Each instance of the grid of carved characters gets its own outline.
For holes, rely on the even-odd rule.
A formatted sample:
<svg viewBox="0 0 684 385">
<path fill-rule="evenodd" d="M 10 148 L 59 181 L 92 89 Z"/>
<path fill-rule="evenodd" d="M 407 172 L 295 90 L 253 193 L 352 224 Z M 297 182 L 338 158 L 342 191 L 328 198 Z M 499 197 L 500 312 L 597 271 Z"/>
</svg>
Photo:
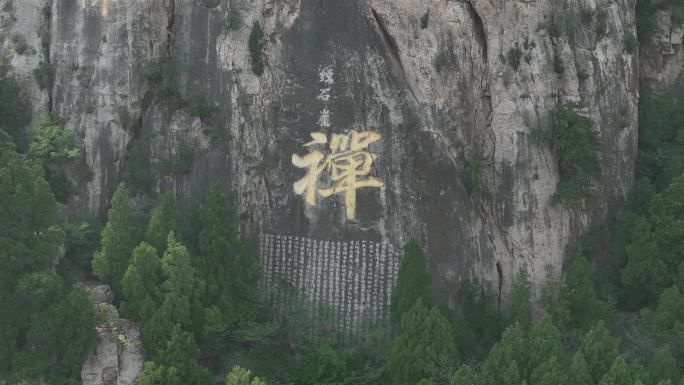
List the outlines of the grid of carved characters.
<svg viewBox="0 0 684 385">
<path fill-rule="evenodd" d="M 298 292 L 312 306 L 314 315 L 324 303 L 333 310 L 335 324 L 341 329 L 352 333 L 361 327 L 375 324 L 385 319 L 388 314 L 392 288 L 396 280 L 401 256 L 389 244 L 369 241 L 324 241 L 294 236 L 262 234 L 259 239 L 259 250 L 263 271 L 262 285 L 264 290 L 271 299 L 277 300 L 281 289 L 280 282 L 286 282 Z"/>
</svg>

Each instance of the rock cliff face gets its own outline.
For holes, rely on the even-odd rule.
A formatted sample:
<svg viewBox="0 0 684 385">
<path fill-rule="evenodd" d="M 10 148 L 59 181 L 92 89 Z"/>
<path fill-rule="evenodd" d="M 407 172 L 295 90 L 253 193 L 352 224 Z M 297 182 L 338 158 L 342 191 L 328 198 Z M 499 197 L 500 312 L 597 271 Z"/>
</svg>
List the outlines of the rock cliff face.
<svg viewBox="0 0 684 385">
<path fill-rule="evenodd" d="M 138 375 L 142 370 L 144 358 L 142 346 L 140 339 L 140 331 L 138 326 L 119 317 L 117 309 L 112 304 L 113 294 L 109 286 L 94 283 L 85 285 L 96 312 L 102 320 L 101 324 L 96 327 L 100 340 L 95 352 L 89 355 L 82 367 L 81 375 L 82 385 L 133 385 Z"/>
<path fill-rule="evenodd" d="M 27 81 L 34 112 L 51 111 L 75 131 L 83 151 L 83 172 L 73 174 L 80 187 L 69 208 L 102 214 L 115 186 L 130 169 L 150 168 L 152 192 L 171 189 L 183 200 L 196 203 L 215 180 L 235 195 L 245 230 L 259 238 L 268 281 L 286 278 L 314 299 L 337 303 L 351 319 L 367 317 L 366 308 L 383 315 L 398 263 L 397 250 L 408 238 L 418 238 L 427 248 L 436 296 L 447 302 L 452 298 L 451 283 L 471 274 L 504 291 L 519 268 L 526 267 L 535 279 L 543 278 L 545 265 L 560 266 L 564 247 L 593 220 L 600 221 L 619 207 L 632 181 L 636 144 L 638 81 L 637 58 L 625 50 L 625 37 L 635 29 L 633 1 L 372 1 L 257 0 L 232 2 L 220 0 L 95 0 L 3 1 L 4 48 L 13 34 L 22 34 L 37 53 L 15 55 L 14 64 Z M 554 153 L 530 140 L 532 129 L 547 126 L 549 108 L 565 101 L 583 101 L 604 142 L 602 183 L 597 187 L 599 206 L 569 210 L 549 203 L 559 178 Z M 197 103 L 185 107 L 143 98 L 153 85 L 145 75 L 148 64 L 168 56 L 171 83 L 185 95 L 217 110 L 211 117 L 197 112 Z M 473 199 L 463 185 L 464 162 L 475 147 L 483 149 L 489 159 L 484 176 L 489 194 Z M 248 42 L 255 21 L 264 28 L 263 75 L 254 74 Z M 41 60 L 55 66 L 54 83 L 43 92 L 33 84 L 31 73 Z M 137 146 L 149 151 L 150 165 L 134 164 L 131 149 Z M 226 28 L 230 8 L 242 17 L 236 28 Z M 184 163 L 180 170 L 168 166 L 180 157 Z"/>
<path fill-rule="evenodd" d="M 3 50 L 15 49 L 12 36 L 21 35 L 36 52 L 15 52 L 13 63 L 27 85 L 34 116 L 50 110 L 74 130 L 83 152 L 82 172 L 72 175 L 80 188 L 68 208 L 102 215 L 115 186 L 129 171 L 149 171 L 151 193 L 172 189 L 181 200 L 197 203 L 215 180 L 232 193 L 238 206 L 244 230 L 259 240 L 266 289 L 274 288 L 283 277 L 315 303 L 329 303 L 340 313 L 340 326 L 352 330 L 364 320 L 381 318 L 386 312 L 403 242 L 415 237 L 426 247 L 435 296 L 447 304 L 453 300 L 453 283 L 466 276 L 478 277 L 500 293 L 508 288 L 518 269 L 526 267 L 535 281 L 544 278 L 546 265 L 561 266 L 564 248 L 592 221 L 601 221 L 620 207 L 632 182 L 637 139 L 638 64 L 636 55 L 626 51 L 625 37 L 635 32 L 634 0 L 505 1 L 501 0 L 145 0 L 0 0 Z M 603 141 L 603 180 L 596 187 L 599 204 L 570 210 L 550 203 L 559 179 L 554 153 L 530 139 L 534 128 L 547 126 L 550 107 L 568 101 L 582 101 Z M 163 77 L 184 94 L 185 105 L 143 98 L 155 86 L 145 74 L 149 64 L 167 57 Z M 475 148 L 482 148 L 489 160 L 483 177 L 489 193 L 473 199 L 463 184 L 464 163 Z M 251 71 L 254 58 L 248 47 L 255 21 L 264 29 L 262 76 Z M 681 31 L 669 34 L 673 57 L 658 76 L 670 82 L 681 63 Z M 42 91 L 33 79 L 33 70 L 41 61 L 55 65 L 54 81 Z M 237 27 L 227 26 L 231 8 L 241 15 Z M 138 164 L 133 149 L 149 154 L 150 163 Z M 138 195 L 142 203 L 152 195 L 140 187 Z M 215 108 L 213 115 L 198 110 Z"/>
</svg>

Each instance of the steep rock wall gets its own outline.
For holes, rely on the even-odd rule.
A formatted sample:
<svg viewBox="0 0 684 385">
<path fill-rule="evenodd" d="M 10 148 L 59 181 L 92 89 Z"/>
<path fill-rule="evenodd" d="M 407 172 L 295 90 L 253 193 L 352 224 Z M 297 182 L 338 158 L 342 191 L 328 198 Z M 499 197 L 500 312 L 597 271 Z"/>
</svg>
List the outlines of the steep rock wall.
<svg viewBox="0 0 684 385">
<path fill-rule="evenodd" d="M 343 327 L 352 327 L 360 319 L 384 316 L 398 263 L 398 250 L 408 238 L 417 238 L 427 249 L 435 296 L 448 304 L 453 298 L 453 282 L 472 274 L 504 292 L 519 269 L 526 266 L 535 281 L 543 279 L 545 265 L 561 266 L 564 248 L 593 220 L 600 221 L 619 208 L 632 181 L 636 142 L 638 75 L 636 57 L 625 50 L 625 36 L 634 30 L 634 3 L 629 1 L 384 0 L 281 0 L 226 1 L 222 0 L 51 0 L 49 61 L 57 67 L 53 89 L 28 91 L 36 107 L 44 104 L 76 132 L 88 170 L 73 177 L 81 183 L 69 208 L 101 215 L 116 183 L 137 164 L 131 161 L 131 145 L 141 139 L 150 152 L 151 191 L 173 190 L 184 201 L 197 203 L 215 180 L 236 198 L 244 230 L 259 240 L 269 288 L 284 277 L 315 302 L 329 302 L 347 317 Z M 564 101 L 583 101 L 605 145 L 602 156 L 603 179 L 597 189 L 599 205 L 570 210 L 549 203 L 559 178 L 554 153 L 530 140 L 533 129 L 547 126 L 549 108 Z M 357 155 L 369 169 L 356 176 L 370 186 L 348 192 L 349 184 L 337 183 L 338 191 L 316 191 L 309 203 L 292 186 L 308 173 L 301 157 L 315 151 L 328 154 L 333 136 L 357 131 Z M 160 101 L 142 103 L 150 85 L 145 76 L 146 64 L 167 55 L 176 65 L 178 90 L 203 96 L 205 104 L 218 108 L 212 117 L 199 118 L 192 108 L 173 108 Z M 482 147 L 490 159 L 485 175 L 489 195 L 474 200 L 463 187 L 463 164 L 474 147 Z M 265 71 L 260 77 L 253 73 L 248 43 L 254 21 L 263 26 Z M 44 16 L 41 2 L 24 2 L 20 7 L 27 20 L 23 29 L 33 29 Z M 190 142 L 193 149 L 189 167 L 169 173 L 168 160 L 181 155 Z M 232 6 L 242 14 L 240 27 L 225 29 L 225 14 Z M 508 52 L 517 46 L 523 52 L 518 69 L 509 62 Z M 333 177 L 324 169 L 317 188 L 329 187 Z M 554 60 L 562 62 L 562 75 L 554 72 Z M 140 198 L 151 196 L 141 189 Z"/>
</svg>

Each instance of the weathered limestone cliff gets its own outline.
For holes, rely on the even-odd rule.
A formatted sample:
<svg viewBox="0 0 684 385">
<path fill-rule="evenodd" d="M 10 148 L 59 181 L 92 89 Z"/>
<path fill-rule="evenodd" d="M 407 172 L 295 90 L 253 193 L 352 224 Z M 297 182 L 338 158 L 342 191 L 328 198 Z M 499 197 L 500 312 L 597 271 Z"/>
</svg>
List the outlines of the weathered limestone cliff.
<svg viewBox="0 0 684 385">
<path fill-rule="evenodd" d="M 101 321 L 97 328 L 98 335 L 100 340 L 95 352 L 88 356 L 82 367 L 81 380 L 81 385 L 133 385 L 138 375 L 142 370 L 144 357 L 140 334 L 139 326 L 128 321 L 120 318 L 117 310 L 113 303 L 113 294 L 108 285 L 89 283 L 85 287 L 93 304 L 96 313 Z"/>
<path fill-rule="evenodd" d="M 198 202 L 215 180 L 235 196 L 244 230 L 259 240 L 266 289 L 274 287 L 283 277 L 315 303 L 329 303 L 340 313 L 340 326 L 350 330 L 364 320 L 384 317 L 398 266 L 401 244 L 414 237 L 426 247 L 435 296 L 447 304 L 453 300 L 453 283 L 466 276 L 476 276 L 502 293 L 520 268 L 526 268 L 535 280 L 543 279 L 546 265 L 561 266 L 565 247 L 593 221 L 600 222 L 620 208 L 633 179 L 637 139 L 638 59 L 624 47 L 627 35 L 635 33 L 633 0 L 429 0 L 0 0 L 1 49 L 15 49 L 12 36 L 20 34 L 34 51 L 14 52 L 13 65 L 26 83 L 34 117 L 50 110 L 75 132 L 84 157 L 73 178 L 80 188 L 68 208 L 102 215 L 115 185 L 132 171 L 150 172 L 150 189 L 136 188 L 141 206 L 154 192 L 173 190 L 182 201 Z M 597 205 L 570 209 L 550 204 L 560 177 L 553 152 L 530 139 L 534 128 L 547 127 L 549 109 L 566 101 L 582 101 L 605 145 L 602 155 L 603 177 L 597 189 Z M 197 113 L 194 102 L 180 105 L 144 96 L 155 87 L 149 76 L 150 64 L 165 58 L 168 81 L 183 94 L 214 113 Z M 482 148 L 489 159 L 484 177 L 489 194 L 474 199 L 463 186 L 464 163 L 474 148 Z M 360 162 L 352 182 L 321 169 L 318 184 L 302 180 L 318 163 L 305 155 L 332 153 L 340 156 L 327 162 Z M 671 82 L 681 66 L 681 29 L 670 32 L 671 59 L 649 65 L 659 66 L 658 79 Z M 253 73 L 254 56 L 247 47 L 256 22 L 264 29 L 263 75 Z M 33 71 L 41 61 L 54 66 L 54 81 L 42 90 L 34 80 Z M 138 164 L 133 150 L 143 148 L 151 162 Z M 241 15 L 238 26 L 226 26 L 231 8 Z M 169 167 L 169 161 L 180 158 L 184 167 Z"/>
<path fill-rule="evenodd" d="M 73 173 L 81 191 L 69 208 L 101 214 L 114 187 L 128 170 L 142 166 L 132 163 L 131 148 L 143 142 L 151 157 L 152 191 L 173 189 L 182 200 L 196 202 L 216 179 L 234 194 L 247 232 L 260 238 L 267 280 L 285 276 L 312 298 L 340 305 L 349 320 L 383 315 L 398 262 L 396 251 L 407 238 L 416 237 L 427 247 L 436 296 L 449 301 L 451 283 L 466 275 L 477 276 L 503 291 L 523 265 L 539 280 L 548 264 L 560 266 L 564 247 L 593 220 L 600 221 L 619 207 L 632 180 L 636 143 L 638 80 L 636 56 L 625 51 L 625 36 L 635 30 L 633 1 L 380 1 L 204 1 L 4 0 L 3 15 L 7 36 L 20 33 L 32 47 L 40 47 L 40 29 L 50 31 L 36 54 L 14 54 L 14 64 L 30 85 L 32 68 L 42 60 L 54 66 L 54 80 L 44 92 L 32 85 L 28 92 L 35 112 L 51 111 L 75 131 L 83 151 L 83 172 Z M 529 139 L 533 128 L 546 126 L 549 108 L 564 101 L 583 101 L 604 143 L 599 206 L 570 209 L 550 204 L 559 176 L 553 153 Z M 305 146 L 318 131 L 327 139 L 349 131 L 377 134 L 358 151 L 373 158 L 351 193 L 345 184 L 305 197 L 311 186 L 292 187 L 309 169 L 292 161 L 312 151 L 325 151 L 325 145 Z M 153 85 L 145 74 L 149 64 L 164 57 L 174 64 L 171 80 L 184 95 L 201 95 L 202 103 L 217 110 L 212 116 L 199 116 L 190 108 L 143 98 Z M 463 162 L 474 147 L 482 148 L 489 159 L 485 178 L 489 194 L 474 200 L 463 187 Z M 254 74 L 248 43 L 254 21 L 264 27 L 263 75 Z M 168 160 L 190 152 L 189 167 L 168 171 Z M 234 8 L 242 18 L 237 28 L 226 28 L 226 15 Z M 518 64 L 508 58 L 511 49 L 519 50 Z M 230 140 L 214 140 L 218 132 Z"/>
</svg>

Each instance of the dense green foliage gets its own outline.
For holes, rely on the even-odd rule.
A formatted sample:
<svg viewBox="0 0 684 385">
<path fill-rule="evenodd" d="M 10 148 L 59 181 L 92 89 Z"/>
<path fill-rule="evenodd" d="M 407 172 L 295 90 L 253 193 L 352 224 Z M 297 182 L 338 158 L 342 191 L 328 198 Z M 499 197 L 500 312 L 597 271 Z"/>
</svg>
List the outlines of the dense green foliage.
<svg viewBox="0 0 684 385">
<path fill-rule="evenodd" d="M 230 8 L 229 10 L 224 13 L 224 21 L 223 26 L 226 31 L 235 30 L 239 28 L 242 21 L 241 15 L 238 10 L 234 8 Z"/>
<path fill-rule="evenodd" d="M 29 130 L 28 137 L 28 149 L 27 154 L 28 158 L 36 161 L 42 166 L 45 173 L 45 177 L 53 193 L 59 202 L 66 203 L 72 192 L 72 183 L 63 171 L 63 166 L 68 163 L 76 159 L 80 154 L 80 150 L 75 147 L 73 143 L 73 132 L 62 127 L 61 124 L 50 115 L 46 115 L 40 120 Z"/>
<path fill-rule="evenodd" d="M 424 378 L 435 378 L 440 379 L 450 373 L 453 363 L 458 364 L 457 352 L 454 345 L 449 323 L 436 308 L 429 309 L 423 303 L 422 299 L 418 298 L 410 309 L 401 317 L 401 331 L 394 341 L 387 365 L 387 369 L 395 384 L 413 384 Z"/>
<path fill-rule="evenodd" d="M 473 198 L 477 199 L 488 195 L 488 191 L 486 185 L 483 180 L 485 170 L 489 162 L 489 158 L 485 155 L 484 151 L 480 146 L 476 146 L 469 154 L 464 163 L 464 171 L 463 182 L 466 189 Z"/>
<path fill-rule="evenodd" d="M 432 303 L 430 291 L 431 283 L 431 277 L 427 270 L 425 257 L 422 248 L 414 239 L 406 243 L 404 247 L 404 257 L 400 266 L 397 282 L 392 294 L 390 310 L 390 318 L 392 326 L 398 331 L 403 317 L 413 306 L 420 299 L 424 306 L 431 307 Z"/>
<path fill-rule="evenodd" d="M 558 161 L 558 166 L 560 174 L 560 178 L 554 198 L 555 202 L 569 206 L 575 205 L 584 201 L 590 201 L 593 197 L 591 189 L 592 184 L 599 180 L 601 176 L 601 152 L 602 144 L 598 133 L 593 129 L 591 120 L 577 111 L 583 106 L 574 102 L 552 108 L 550 115 L 551 122 L 550 128 L 536 133 L 542 141 L 550 146 Z"/>
<path fill-rule="evenodd" d="M 248 47 L 250 55 L 252 71 L 258 76 L 262 75 L 264 71 L 264 64 L 263 49 L 265 34 L 259 22 L 255 21 L 252 26 L 249 38 Z"/>
<path fill-rule="evenodd" d="M 140 222 L 136 213 L 130 205 L 128 189 L 121 184 L 116 190 L 113 196 L 108 214 L 108 220 L 101 236 L 101 248 L 95 253 L 92 263 L 93 272 L 101 279 L 111 285 L 116 291 L 120 291 L 120 282 L 126 272 L 132 252 L 140 240 Z"/>
<path fill-rule="evenodd" d="M 94 317 L 89 301 L 81 289 L 72 286 L 50 271 L 64 234 L 58 227 L 58 204 L 43 176 L 42 167 L 18 153 L 9 135 L 0 130 L 0 302 L 3 308 L 0 317 L 0 378 L 5 377 L 13 381 L 18 381 L 48 378 L 51 383 L 71 383 L 78 377 L 82 360 L 95 342 Z"/>
<path fill-rule="evenodd" d="M 684 20 L 684 2 L 681 0 L 637 0 L 636 7 L 636 18 L 637 34 L 640 41 L 645 42 L 649 42 L 658 31 L 658 27 L 656 17 L 656 12 L 660 10 L 671 10 L 674 20 L 680 23 Z"/>
<path fill-rule="evenodd" d="M 11 57 L 7 55 L 0 56 L 0 129 L 11 136 L 20 149 L 24 149 L 26 145 L 25 135 L 23 131 L 24 127 L 29 123 L 28 109 L 24 100 L 21 87 L 19 83 L 12 73 L 11 61 Z"/>
</svg>

